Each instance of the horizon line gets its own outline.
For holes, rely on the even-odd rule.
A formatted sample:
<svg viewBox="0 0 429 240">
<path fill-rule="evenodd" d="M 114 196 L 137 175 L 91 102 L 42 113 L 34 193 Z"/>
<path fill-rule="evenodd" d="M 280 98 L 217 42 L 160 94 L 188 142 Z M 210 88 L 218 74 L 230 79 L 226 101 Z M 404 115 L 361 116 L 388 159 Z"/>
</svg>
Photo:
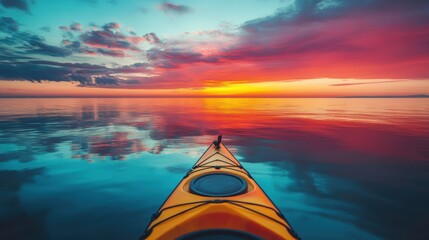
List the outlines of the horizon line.
<svg viewBox="0 0 429 240">
<path fill-rule="evenodd" d="M 393 95 L 379 96 L 381 95 L 375 96 L 18 96 L 20 95 L 14 96 L 0 96 L 1 99 L 18 98 L 429 98 L 429 94 L 416 94 L 414 95 L 399 95 L 397 96 Z"/>
</svg>

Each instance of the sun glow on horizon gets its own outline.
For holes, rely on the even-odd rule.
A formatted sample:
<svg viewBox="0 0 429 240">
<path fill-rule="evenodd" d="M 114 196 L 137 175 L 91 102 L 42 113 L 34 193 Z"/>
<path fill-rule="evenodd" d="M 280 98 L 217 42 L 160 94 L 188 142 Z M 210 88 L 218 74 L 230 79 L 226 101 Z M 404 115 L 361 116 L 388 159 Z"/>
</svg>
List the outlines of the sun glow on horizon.
<svg viewBox="0 0 429 240">
<path fill-rule="evenodd" d="M 429 88 L 425 81 L 413 80 L 406 80 L 376 79 L 371 80 L 349 79 L 339 79 L 321 78 L 319 79 L 308 79 L 281 81 L 276 81 L 237 83 L 226 82 L 222 85 L 216 84 L 201 88 L 154 89 L 141 89 L 111 88 L 107 85 L 103 87 L 96 86 L 92 87 L 84 86 L 80 86 L 79 83 L 61 82 L 48 82 L 42 81 L 41 83 L 24 81 L 0 81 L 0 95 L 7 97 L 20 97 L 24 96 L 33 97 L 141 97 L 330 97 L 353 96 L 402 96 L 415 94 L 415 89 L 420 89 L 420 94 L 429 94 Z M 381 87 L 383 95 L 379 94 Z"/>
</svg>

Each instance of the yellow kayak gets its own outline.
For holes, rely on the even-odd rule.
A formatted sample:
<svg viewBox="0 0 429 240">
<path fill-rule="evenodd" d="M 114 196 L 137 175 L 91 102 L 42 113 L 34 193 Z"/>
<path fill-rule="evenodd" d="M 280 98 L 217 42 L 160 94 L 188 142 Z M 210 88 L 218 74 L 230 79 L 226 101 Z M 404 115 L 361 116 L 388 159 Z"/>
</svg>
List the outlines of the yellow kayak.
<svg viewBox="0 0 429 240">
<path fill-rule="evenodd" d="M 221 136 L 219 136 L 218 141 L 214 141 L 206 151 L 184 177 L 153 217 L 141 239 L 157 239 L 164 240 L 177 239 L 182 240 L 197 239 L 299 239 L 299 238 L 283 215 L 250 175 L 226 147 L 221 142 Z"/>
</svg>

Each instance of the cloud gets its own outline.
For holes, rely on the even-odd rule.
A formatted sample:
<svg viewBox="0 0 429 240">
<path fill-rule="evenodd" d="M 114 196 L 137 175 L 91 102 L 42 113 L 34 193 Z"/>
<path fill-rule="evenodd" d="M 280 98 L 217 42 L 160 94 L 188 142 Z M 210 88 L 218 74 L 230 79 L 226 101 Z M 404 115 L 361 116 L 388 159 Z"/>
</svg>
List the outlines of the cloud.
<svg viewBox="0 0 429 240">
<path fill-rule="evenodd" d="M 34 64 L 51 65 L 50 66 L 64 67 L 73 69 L 77 69 L 81 71 L 84 70 L 91 70 L 91 73 L 100 73 L 108 70 L 110 69 L 104 66 L 85 63 L 63 63 L 51 61 L 34 60 L 29 62 L 29 63 Z M 88 71 L 85 72 L 88 73 Z"/>
<path fill-rule="evenodd" d="M 0 3 L 3 7 L 8 8 L 15 8 L 28 13 L 30 12 L 29 8 L 29 4 L 28 4 L 27 0 L 0 0 Z"/>
<path fill-rule="evenodd" d="M 163 44 L 148 51 L 147 58 L 156 69 L 158 80 L 169 81 L 167 76 L 182 76 L 188 79 L 187 84 L 179 81 L 174 86 L 193 84 L 197 86 L 222 84 L 226 79 L 230 82 L 255 82 L 321 78 L 390 79 L 429 79 L 429 72 L 427 68 L 429 64 L 429 1 L 414 1 L 406 2 L 398 0 L 358 1 L 345 0 L 331 1 L 312 1 L 297 1 L 290 6 L 279 10 L 272 15 L 243 23 L 233 37 L 227 38 L 216 47 L 212 47 L 217 38 L 210 38 L 206 41 L 196 42 L 197 34 L 189 34 L 188 38 L 180 39 L 166 39 Z"/>
<path fill-rule="evenodd" d="M 9 17 L 1 17 L 0 20 L 0 31 L 7 33 L 14 33 L 18 32 L 19 28 L 19 24 L 13 19 Z"/>
<path fill-rule="evenodd" d="M 129 88 L 130 86 L 139 84 L 140 80 L 138 78 L 134 79 L 124 79 L 121 77 L 117 77 L 121 74 L 138 74 L 144 72 L 148 66 L 141 64 L 137 64 L 116 68 L 110 68 L 100 65 L 85 63 L 62 63 L 53 61 L 35 60 L 29 60 L 31 61 L 23 62 L 19 61 L 6 63 L 0 63 L 0 79 L 5 80 L 25 80 L 35 82 L 49 81 L 58 82 L 78 82 L 81 87 L 119 87 Z"/>
<path fill-rule="evenodd" d="M 333 84 L 329 85 L 332 86 L 348 86 L 359 85 L 374 84 L 385 83 L 400 82 L 405 81 L 403 80 L 401 81 L 384 81 L 362 82 L 345 83 Z"/>
<path fill-rule="evenodd" d="M 110 23 L 103 26 L 103 30 L 94 30 L 88 31 L 84 33 L 80 36 L 81 41 L 87 45 L 92 47 L 107 48 L 119 50 L 128 50 L 139 51 L 139 48 L 130 42 L 126 40 L 126 36 L 119 32 L 112 30 L 118 29 L 120 25 L 116 23 Z"/>
<path fill-rule="evenodd" d="M 318 78 L 377 79 L 429 79 L 427 67 L 429 63 L 429 1 L 419 1 L 381 0 L 375 1 L 329 0 L 303 0 L 278 10 L 272 15 L 248 21 L 237 27 L 225 27 L 221 29 L 187 32 L 161 41 L 155 33 L 139 35 L 117 22 L 111 22 L 86 28 L 77 23 L 60 27 L 64 37 L 61 46 L 51 46 L 42 38 L 33 34 L 19 31 L 19 24 L 12 19 L 1 18 L 2 31 L 8 31 L 9 37 L 0 40 L 2 46 L 15 46 L 15 55 L 30 56 L 37 54 L 60 57 L 69 56 L 73 54 L 99 55 L 136 61 L 140 63 L 115 68 L 105 69 L 98 73 L 78 74 L 76 68 L 66 74 L 60 74 L 54 79 L 63 79 L 69 81 L 75 79 L 89 86 L 97 85 L 96 77 L 114 78 L 116 83 L 111 85 L 119 88 L 131 86 L 125 83 L 133 82 L 132 88 L 166 88 L 199 87 L 219 85 L 224 83 L 278 81 Z M 162 11 L 181 13 L 189 11 L 188 7 L 165 2 Z M 356 83 L 335 84 L 335 86 L 351 85 Z"/>
<path fill-rule="evenodd" d="M 114 29 L 119 29 L 121 25 L 119 23 L 111 22 L 109 23 L 108 23 L 102 26 L 104 27 L 102 27 L 105 31 L 116 30 Z"/>
<path fill-rule="evenodd" d="M 118 85 L 118 82 L 116 78 L 112 77 L 96 77 L 95 79 L 95 83 L 98 85 Z"/>
<path fill-rule="evenodd" d="M 2 46 L 1 41 L 0 43 L 0 59 L 1 59 L 0 63 L 4 61 L 18 61 L 34 59 L 32 56 L 25 55 L 20 52 L 15 52 L 14 49 L 11 48 L 7 46 Z"/>
<path fill-rule="evenodd" d="M 47 65 L 28 63 L 4 63 L 0 65 L 0 77 L 4 79 L 19 80 L 40 81 L 44 80 L 55 81 L 69 81 L 74 80 L 70 77 L 72 73 L 71 69 L 63 67 L 56 67 Z"/>
<path fill-rule="evenodd" d="M 0 20 L 0 32 L 4 32 L 6 37 L 0 38 L 0 49 L 7 49 L 8 54 L 15 56 L 15 60 L 18 58 L 28 58 L 28 55 L 32 55 L 34 54 L 51 56 L 58 57 L 65 57 L 70 55 L 73 53 L 68 49 L 51 45 L 45 42 L 45 41 L 41 36 L 28 32 L 19 30 L 19 25 L 14 19 L 7 17 L 2 17 Z M 7 59 L 11 59 L 10 55 Z"/>
<path fill-rule="evenodd" d="M 125 57 L 125 53 L 121 50 L 107 49 L 102 48 L 98 48 L 97 47 L 96 52 L 101 54 L 104 55 L 114 57 Z"/>
<path fill-rule="evenodd" d="M 39 29 L 45 32 L 50 32 L 51 30 L 52 29 L 48 26 L 46 26 L 39 28 Z"/>
<path fill-rule="evenodd" d="M 429 50 L 426 43 L 429 39 L 429 34 L 425 29 L 429 20 L 428 2 L 420 1 L 405 2 L 401 1 L 385 1 L 359 2 L 343 0 L 332 5 L 321 8 L 321 4 L 329 1 L 296 1 L 292 7 L 286 8 L 271 16 L 247 22 L 241 26 L 242 33 L 239 45 L 225 51 L 223 57 L 231 60 L 244 61 L 263 61 L 269 64 L 281 66 L 284 70 L 284 75 L 291 78 L 306 78 L 329 77 L 339 78 L 348 77 L 362 78 L 405 77 L 417 78 L 428 77 L 429 73 L 423 68 L 423 64 L 415 64 L 416 60 L 428 62 L 427 54 Z M 397 69 L 396 64 L 402 65 L 403 69 Z"/>
<path fill-rule="evenodd" d="M 153 48 L 147 51 L 147 57 L 150 62 L 155 66 L 162 68 L 176 68 L 183 64 L 200 63 L 215 63 L 219 61 L 218 57 L 206 56 L 202 55 L 201 53 L 183 50 L 184 49 L 176 49 L 162 50 L 155 48 Z"/>
<path fill-rule="evenodd" d="M 190 12 L 191 9 L 188 6 L 175 4 L 169 2 L 165 2 L 159 5 L 159 9 L 165 12 L 165 13 L 182 14 Z"/>
<path fill-rule="evenodd" d="M 23 46 L 27 53 L 32 54 L 38 54 L 51 56 L 58 57 L 63 57 L 68 56 L 72 54 L 72 51 L 63 48 L 50 45 L 46 44 L 42 38 L 36 35 L 29 35 L 27 39 L 26 40 L 27 44 Z"/>
<path fill-rule="evenodd" d="M 26 32 L 13 32 L 7 37 L 0 40 L 0 44 L 8 45 L 10 50 L 14 50 L 17 55 L 24 55 L 35 54 L 51 56 L 58 57 L 63 57 L 71 55 L 72 53 L 70 50 L 48 44 L 47 44 L 43 38 L 37 35 Z"/>
<path fill-rule="evenodd" d="M 22 62 L 0 63 L 0 78 L 6 80 L 25 80 L 38 82 L 45 81 L 52 81 L 59 82 L 63 81 L 70 82 L 78 82 L 83 85 L 94 85 L 98 84 L 95 78 L 105 78 L 109 76 L 109 74 L 114 73 L 114 69 L 111 69 L 104 66 L 85 63 L 62 63 L 51 61 L 32 60 L 34 61 Z"/>
<path fill-rule="evenodd" d="M 135 32 L 129 31 L 123 33 L 121 30 L 121 25 L 115 22 L 111 22 L 99 27 L 95 25 L 86 31 L 82 30 L 82 26 L 78 23 L 71 24 L 70 26 L 62 26 L 58 27 L 64 32 L 63 36 L 64 38 L 62 42 L 65 48 L 69 49 L 76 53 L 88 54 L 89 55 L 94 55 L 98 54 L 113 57 L 127 57 L 126 51 L 141 52 L 142 50 L 139 45 L 144 42 L 151 44 L 157 44 L 162 42 L 155 33 L 149 33 L 139 37 Z"/>
<path fill-rule="evenodd" d="M 70 30 L 73 31 L 79 32 L 82 31 L 82 25 L 79 23 L 74 23 L 70 25 Z"/>
<path fill-rule="evenodd" d="M 152 33 L 145 34 L 143 37 L 146 41 L 152 44 L 154 44 L 161 43 L 160 39 L 158 37 L 155 33 L 152 32 Z"/>
<path fill-rule="evenodd" d="M 37 55 L 42 55 L 56 57 L 66 57 L 73 54 L 102 55 L 111 57 L 122 58 L 127 56 L 125 51 L 141 52 L 139 45 L 144 42 L 151 44 L 156 44 L 161 42 L 155 33 L 149 33 L 142 36 L 135 34 L 121 32 L 119 23 L 111 22 L 106 24 L 101 27 L 94 26 L 84 32 L 82 25 L 78 23 L 73 23 L 68 26 L 60 26 L 59 29 L 63 31 L 63 39 L 60 46 L 49 45 L 41 36 L 28 32 L 19 30 L 19 25 L 13 18 L 2 17 L 0 20 L 1 31 L 5 33 L 6 37 L 0 39 L 0 55 L 3 59 L 0 62 L 0 78 L 4 80 L 24 80 L 40 82 L 43 81 L 54 81 L 79 82 L 81 86 L 88 86 L 92 87 L 96 86 L 109 87 L 115 86 L 119 87 L 123 86 L 128 87 L 140 83 L 141 75 L 144 72 L 149 72 L 150 65 L 141 64 L 137 64 L 115 68 L 110 68 L 100 65 L 93 65 L 86 63 L 63 63 L 52 61 L 36 60 Z M 134 75 L 139 77 L 134 79 Z"/>
</svg>

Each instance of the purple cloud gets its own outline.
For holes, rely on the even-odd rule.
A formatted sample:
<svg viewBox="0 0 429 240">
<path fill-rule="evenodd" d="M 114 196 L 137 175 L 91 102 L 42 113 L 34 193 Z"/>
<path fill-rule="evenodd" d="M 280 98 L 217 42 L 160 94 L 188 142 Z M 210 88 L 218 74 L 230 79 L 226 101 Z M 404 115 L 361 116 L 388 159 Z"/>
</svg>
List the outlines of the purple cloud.
<svg viewBox="0 0 429 240">
<path fill-rule="evenodd" d="M 209 56 L 205 56 L 200 53 L 196 52 L 189 51 L 181 49 L 170 49 L 162 50 L 155 48 L 153 48 L 147 51 L 147 57 L 154 66 L 162 68 L 176 68 L 183 64 L 198 63 L 198 62 L 211 63 L 215 63 L 219 61 L 218 57 Z"/>
<path fill-rule="evenodd" d="M 29 5 L 27 1 L 28 0 L 0 0 L 0 4 L 4 7 L 7 8 L 15 8 L 25 12 L 29 13 Z"/>
<path fill-rule="evenodd" d="M 70 25 L 70 30 L 73 31 L 78 32 L 82 31 L 82 27 L 80 23 L 74 23 Z"/>
<path fill-rule="evenodd" d="M 60 26 L 60 29 L 64 32 L 63 46 L 68 49 L 72 50 L 74 52 L 92 55 L 99 54 L 114 57 L 126 57 L 125 51 L 130 51 L 141 52 L 139 44 L 143 42 L 147 42 L 153 44 L 162 43 L 155 33 L 149 33 L 139 37 L 134 31 L 128 31 L 124 33 L 120 31 L 121 24 L 115 22 L 111 22 L 104 25 L 100 28 L 95 25 L 89 30 L 82 32 L 82 25 L 75 23 L 69 26 Z"/>
<path fill-rule="evenodd" d="M 156 44 L 161 43 L 160 39 L 158 37 L 155 33 L 147 33 L 149 34 L 145 34 L 143 37 L 146 41 L 152 44 Z"/>
<path fill-rule="evenodd" d="M 119 23 L 111 22 L 109 23 L 108 23 L 102 26 L 104 27 L 102 27 L 105 31 L 109 31 L 119 29 L 121 25 Z"/>
<path fill-rule="evenodd" d="M 133 43 L 128 41 L 126 36 L 119 32 L 111 31 L 114 29 L 118 29 L 120 24 L 114 23 L 110 23 L 103 26 L 103 30 L 93 30 L 85 32 L 80 36 L 81 41 L 87 45 L 92 47 L 101 48 L 107 48 L 119 50 L 127 50 L 140 51 L 138 47 Z"/>
<path fill-rule="evenodd" d="M 115 50 L 102 48 L 98 48 L 97 47 L 96 52 L 101 54 L 104 55 L 114 57 L 125 57 L 125 55 L 124 51 L 120 50 Z"/>
<path fill-rule="evenodd" d="M 159 9 L 167 13 L 182 14 L 190 12 L 190 8 L 184 5 L 182 5 L 174 4 L 169 2 L 165 2 L 159 5 Z"/>
</svg>

